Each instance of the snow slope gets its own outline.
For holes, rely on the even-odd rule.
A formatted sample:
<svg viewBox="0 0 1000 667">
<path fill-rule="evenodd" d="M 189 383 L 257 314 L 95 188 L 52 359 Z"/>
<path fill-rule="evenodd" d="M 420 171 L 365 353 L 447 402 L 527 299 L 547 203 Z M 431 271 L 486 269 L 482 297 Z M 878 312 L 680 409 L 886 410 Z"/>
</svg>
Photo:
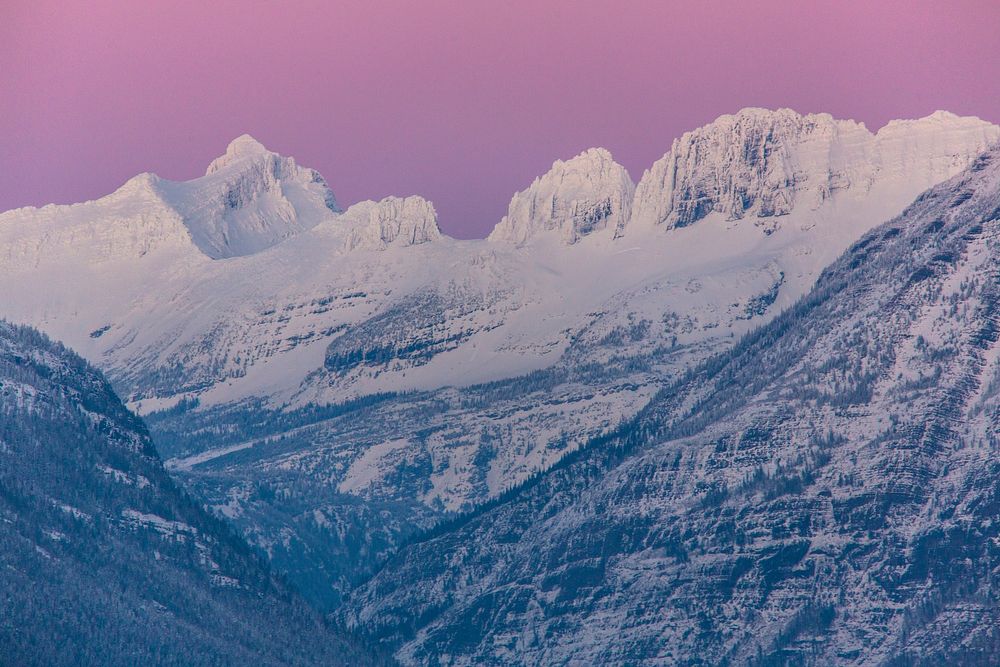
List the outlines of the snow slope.
<svg viewBox="0 0 1000 667">
<path fill-rule="evenodd" d="M 342 213 L 322 178 L 242 136 L 197 180 L 177 184 L 144 174 L 103 199 L 74 206 L 16 210 L 0 215 L 0 313 L 62 338 L 103 369 L 132 406 L 145 413 L 179 406 L 155 422 L 163 453 L 200 493 L 225 510 L 260 544 L 274 547 L 279 568 L 323 573 L 318 588 L 370 567 L 401 535 L 440 514 L 474 505 L 525 479 L 639 410 L 663 384 L 772 318 L 810 289 L 823 268 L 866 232 L 899 212 L 924 189 L 957 173 L 1000 136 L 1000 127 L 940 112 L 916 121 L 895 121 L 873 134 L 857 122 L 749 108 L 686 135 L 633 186 L 628 174 L 603 149 L 591 149 L 554 167 L 513 198 L 508 214 L 487 240 L 459 241 L 440 234 L 432 204 L 416 196 L 355 204 Z M 274 480 L 276 503 L 245 492 Z M 364 537 L 342 554 L 352 521 Z M 340 414 L 345 401 L 365 413 Z"/>
</svg>

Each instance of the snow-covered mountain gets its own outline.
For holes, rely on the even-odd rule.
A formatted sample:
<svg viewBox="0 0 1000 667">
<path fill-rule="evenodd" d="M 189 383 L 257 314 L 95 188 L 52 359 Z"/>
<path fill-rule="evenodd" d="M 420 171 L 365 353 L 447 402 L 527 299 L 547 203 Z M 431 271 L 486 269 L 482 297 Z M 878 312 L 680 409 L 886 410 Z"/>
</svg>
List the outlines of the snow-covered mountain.
<svg viewBox="0 0 1000 667">
<path fill-rule="evenodd" d="M 101 374 L 67 349 L 28 327 L 14 327 L 0 320 L 0 525 L 0 662 L 6 665 L 105 665 L 168 664 L 201 665 L 357 665 L 384 664 L 337 632 L 273 577 L 267 565 L 223 523 L 206 512 L 168 476 L 140 419 L 125 409 Z"/>
<path fill-rule="evenodd" d="M 891 199 L 921 191 L 962 170 L 973 156 L 997 139 L 996 128 L 975 118 L 963 118 L 941 111 L 916 121 L 892 121 L 873 135 L 863 124 L 847 120 L 836 120 L 827 114 L 800 115 L 788 109 L 774 111 L 752 108 L 719 119 L 676 140 L 670 152 L 645 172 L 636 189 L 634 221 L 637 226 L 685 227 L 715 212 L 732 221 L 747 218 L 771 233 L 781 222 L 780 217 L 796 212 L 816 211 L 835 198 Z"/>
<path fill-rule="evenodd" d="M 358 203 L 341 213 L 323 179 L 243 136 L 198 179 L 178 184 L 144 174 L 103 199 L 78 205 L 17 210 L 0 215 L 0 315 L 34 324 L 72 345 L 106 372 L 131 405 L 150 416 L 169 466 L 273 555 L 276 566 L 303 578 L 329 603 L 331 581 L 341 590 L 394 547 L 400 537 L 446 512 L 470 507 L 551 465 L 581 444 L 637 413 L 666 382 L 770 320 L 811 288 L 822 269 L 871 228 L 898 213 L 924 189 L 958 173 L 1000 136 L 1000 127 L 942 112 L 917 121 L 896 121 L 873 135 L 858 123 L 750 108 L 686 135 L 633 186 L 627 172 L 596 148 L 561 163 L 514 197 L 507 215 L 487 240 L 459 241 L 440 234 L 432 204 L 418 197 Z"/>
<path fill-rule="evenodd" d="M 299 167 L 292 159 L 279 156 L 269 151 L 249 135 L 244 135 L 231 142 L 225 154 L 210 163 L 204 178 L 181 183 L 158 180 L 156 186 L 170 205 L 181 215 L 196 245 L 208 256 L 217 259 L 252 254 L 270 247 L 289 237 L 310 229 L 340 210 L 335 198 L 322 177 L 316 171 Z"/>
<path fill-rule="evenodd" d="M 828 268 L 807 296 L 772 322 L 663 390 L 636 418 L 495 502 L 439 529 L 406 549 L 350 599 L 348 619 L 396 648 L 402 664 L 498 664 L 705 665 L 986 665 L 995 663 L 1000 606 L 996 599 L 1000 498 L 997 461 L 1000 391 L 1000 148 L 978 158 L 966 172 L 924 193 L 898 217 L 868 233 Z"/>
<path fill-rule="evenodd" d="M 204 177 L 185 182 L 172 182 L 148 173 L 136 176 L 107 197 L 77 205 L 18 209 L 2 214 L 4 269 L 33 269 L 70 262 L 64 273 L 72 273 L 78 263 L 93 267 L 130 262 L 150 254 L 199 255 L 214 259 L 229 258 L 256 253 L 317 225 L 340 211 L 332 192 L 317 172 L 297 166 L 293 160 L 270 152 L 246 134 L 230 143 L 225 155 L 213 161 Z"/>
<path fill-rule="evenodd" d="M 584 236 L 602 232 L 609 238 L 616 238 L 629 220 L 635 186 L 626 170 L 614 160 L 607 150 L 594 147 L 567 161 L 556 161 L 549 172 L 535 180 L 529 188 L 514 195 L 507 214 L 496 226 L 488 240 L 524 244 L 538 234 L 553 233 L 564 243 L 573 244 Z"/>
</svg>

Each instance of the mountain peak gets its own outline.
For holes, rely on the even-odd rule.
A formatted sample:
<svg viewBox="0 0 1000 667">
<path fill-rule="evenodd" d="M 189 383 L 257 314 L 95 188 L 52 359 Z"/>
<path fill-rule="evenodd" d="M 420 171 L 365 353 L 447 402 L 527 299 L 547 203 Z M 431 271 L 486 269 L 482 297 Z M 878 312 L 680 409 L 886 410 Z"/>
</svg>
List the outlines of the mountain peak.
<svg viewBox="0 0 1000 667">
<path fill-rule="evenodd" d="M 206 175 L 210 175 L 240 160 L 250 158 L 258 158 L 264 156 L 274 156 L 275 154 L 267 149 L 264 145 L 249 134 L 242 134 L 228 144 L 225 154 L 212 161 L 206 171 Z"/>
<path fill-rule="evenodd" d="M 250 134 L 244 133 L 231 141 L 227 148 L 227 153 L 256 152 L 268 152 L 265 146 Z"/>
<path fill-rule="evenodd" d="M 170 203 L 182 216 L 196 245 L 208 256 L 217 259 L 256 253 L 310 228 L 341 210 L 332 191 L 319 173 L 312 169 L 299 166 L 294 159 L 275 154 L 247 133 L 230 142 L 225 154 L 212 162 L 203 177 L 180 183 L 161 183 L 160 190 L 165 192 Z"/>
<path fill-rule="evenodd" d="M 728 119 L 777 119 L 781 118 L 796 119 L 802 118 L 807 115 L 786 107 L 771 108 L 763 107 L 744 107 L 732 114 L 723 114 L 707 126 L 723 123 Z M 822 113 L 816 115 L 824 116 L 832 118 L 829 114 Z"/>
<path fill-rule="evenodd" d="M 955 119 L 960 118 L 958 115 L 946 110 L 941 110 L 939 109 L 928 115 L 926 118 L 944 119 L 951 120 Z"/>
<path fill-rule="evenodd" d="M 143 172 L 129 179 L 121 186 L 107 197 L 114 199 L 120 199 L 140 195 L 157 194 L 157 188 L 163 179 L 151 172 Z"/>
<path fill-rule="evenodd" d="M 559 165 L 563 165 L 567 167 L 579 167 L 585 165 L 589 165 L 614 162 L 612 154 L 606 149 L 602 147 L 591 147 L 581 152 L 572 158 L 565 160 L 556 160 L 553 164 L 553 169 L 556 169 Z"/>
<path fill-rule="evenodd" d="M 931 133 L 954 128 L 963 129 L 980 130 L 996 126 L 975 116 L 960 116 L 949 111 L 937 110 L 930 114 L 917 119 L 895 119 L 888 122 L 877 132 L 875 136 L 884 135 L 900 128 L 924 128 Z"/>
<path fill-rule="evenodd" d="M 557 159 L 546 174 L 538 178 L 526 189 L 515 194 L 510 203 L 508 213 L 490 234 L 489 240 L 510 242 L 521 246 L 540 233 L 556 232 L 564 244 L 574 244 L 585 236 L 610 228 L 612 237 L 618 234 L 628 218 L 634 186 L 625 168 L 614 161 L 610 152 L 602 148 L 590 148 L 565 161 Z"/>
<path fill-rule="evenodd" d="M 378 201 L 364 201 L 350 207 L 343 216 L 352 227 L 347 242 L 347 250 L 359 248 L 383 250 L 391 246 L 411 246 L 433 241 L 442 237 L 438 224 L 436 210 L 431 202 L 419 196 L 396 197 L 391 196 Z"/>
</svg>

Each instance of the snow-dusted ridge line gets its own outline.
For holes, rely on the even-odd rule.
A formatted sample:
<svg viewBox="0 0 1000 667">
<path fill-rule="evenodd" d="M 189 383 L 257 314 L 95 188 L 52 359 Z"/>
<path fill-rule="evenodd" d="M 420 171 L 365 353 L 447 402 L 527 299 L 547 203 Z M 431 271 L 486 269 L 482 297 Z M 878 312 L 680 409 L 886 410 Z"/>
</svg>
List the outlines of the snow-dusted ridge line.
<svg viewBox="0 0 1000 667">
<path fill-rule="evenodd" d="M 442 238 L 433 206 L 421 197 L 388 197 L 378 202 L 360 202 L 344 212 L 331 189 L 318 171 L 300 166 L 292 159 L 270 151 L 248 134 L 231 141 L 224 154 L 211 162 L 203 176 L 186 181 L 172 181 L 149 172 L 135 176 L 107 196 L 77 204 L 19 208 L 0 214 L 0 262 L 6 265 L 39 265 L 55 259 L 51 254 L 66 253 L 68 259 L 99 263 L 132 260 L 166 249 L 197 263 L 197 255 L 219 260 L 255 255 L 322 225 L 346 237 L 342 244 L 344 252 L 358 247 L 377 249 L 414 245 Z"/>
<path fill-rule="evenodd" d="M 200 421 L 233 433 L 225 442 L 185 441 L 164 455 L 191 464 L 174 472 L 192 480 L 205 470 L 224 471 L 216 504 L 229 508 L 261 545 L 282 543 L 272 509 L 241 496 L 242 479 L 295 477 L 302 509 L 321 511 L 332 525 L 357 520 L 392 544 L 399 526 L 482 501 L 539 470 L 643 407 L 663 383 L 780 313 L 811 288 L 820 272 L 866 232 L 898 214 L 926 189 L 963 170 L 999 131 L 992 125 L 944 114 L 883 129 L 878 162 L 867 129 L 829 131 L 829 125 L 790 113 L 748 110 L 743 129 L 727 136 L 724 125 L 701 130 L 723 149 L 695 143 L 686 182 L 693 193 L 704 185 L 708 205 L 687 225 L 640 223 L 641 204 L 672 201 L 647 178 L 633 201 L 629 176 L 605 151 L 593 150 L 556 165 L 515 197 L 505 239 L 455 240 L 440 234 L 432 204 L 416 196 L 359 203 L 338 214 L 310 170 L 294 168 L 249 138 L 238 138 L 206 176 L 175 186 L 147 174 L 99 202 L 0 214 L 0 315 L 39 326 L 101 367 L 133 408 L 145 414 L 186 403 L 174 412 L 182 430 Z M 218 448 L 251 443 L 258 434 L 241 432 L 244 414 L 313 415 L 347 403 L 364 404 L 365 417 L 336 413 L 277 448 L 261 444 L 226 453 Z M 296 545 L 324 541 L 323 572 L 363 571 L 370 543 L 342 552 L 342 536 L 310 521 L 291 527 Z M 368 513 L 378 503 L 400 501 L 410 508 L 388 519 Z M 352 503 L 329 505 L 328 490 L 342 484 Z M 302 571 L 293 549 L 275 566 Z M 208 255 L 192 241 L 190 226 L 202 230 Z M 285 203 L 293 207 L 295 218 L 275 217 Z M 371 449 L 379 443 L 406 441 L 406 447 Z"/>
<path fill-rule="evenodd" d="M 827 113 L 802 115 L 790 109 L 747 108 L 682 135 L 662 158 L 645 171 L 637 184 L 605 148 L 591 148 L 568 160 L 556 160 L 550 170 L 512 197 L 507 213 L 487 237 L 488 241 L 523 246 L 540 237 L 553 237 L 570 246 L 591 235 L 610 241 L 649 227 L 685 227 L 716 211 L 731 220 L 752 217 L 773 219 L 803 206 L 812 211 L 843 190 L 866 191 L 883 183 L 907 179 L 928 187 L 965 165 L 969 156 L 1000 140 L 1000 128 L 983 120 L 940 111 L 916 120 L 891 120 L 874 134 L 858 121 L 835 119 Z M 210 162 L 204 176 L 187 181 L 171 181 L 150 173 L 139 174 L 108 196 L 81 204 L 22 208 L 0 214 L 0 228 L 7 217 L 48 219 L 74 212 L 76 217 L 117 218 L 143 209 L 164 220 L 157 230 L 122 229 L 144 253 L 157 235 L 177 236 L 176 217 L 181 219 L 191 241 L 207 257 L 218 259 L 255 254 L 338 217 L 344 211 L 321 174 L 273 152 L 247 133 L 231 141 L 223 155 Z M 383 249 L 389 245 L 415 245 L 444 238 L 431 203 L 419 197 L 388 197 L 378 202 L 359 202 L 344 248 Z M 357 226 L 367 217 L 368 228 Z"/>
<path fill-rule="evenodd" d="M 734 220 L 746 217 L 772 218 L 788 214 L 794 208 L 816 209 L 842 191 L 867 192 L 882 184 L 910 180 L 930 186 L 967 165 L 970 153 L 979 153 L 1000 139 L 999 127 L 973 117 L 960 117 L 942 110 L 917 120 L 893 120 L 873 134 L 860 122 L 833 119 L 828 113 L 801 115 L 789 109 L 769 110 L 750 107 L 680 136 L 667 154 L 645 172 L 637 185 L 631 225 L 638 227 L 682 227 L 695 223 L 714 211 Z"/>
<path fill-rule="evenodd" d="M 153 398 L 148 410 L 192 394 L 211 404 L 252 396 L 323 402 L 389 390 L 459 386 L 517 375 L 550 366 L 567 350 L 569 332 L 587 328 L 597 342 L 644 321 L 679 346 L 739 333 L 782 273 L 786 276 L 770 310 L 780 309 L 806 290 L 823 266 L 867 230 L 902 210 L 918 193 L 958 172 L 1000 135 L 998 126 L 941 112 L 916 121 L 893 121 L 873 135 L 862 124 L 783 110 L 746 109 L 686 134 L 634 187 L 625 169 L 604 149 L 591 149 L 555 165 L 512 199 L 509 213 L 486 240 L 458 241 L 441 234 L 433 204 L 418 196 L 361 202 L 343 212 L 320 175 L 272 152 L 248 135 L 238 136 L 198 179 L 178 183 L 143 173 L 100 201 L 0 213 L 0 301 L 7 316 L 39 325 L 73 345 L 116 377 L 132 402 Z M 335 338 L 342 370 L 314 376 Z M 372 334 L 379 321 L 395 323 L 396 331 Z M 586 314 L 600 312 L 602 323 L 592 327 Z M 151 373 L 163 379 L 143 387 Z"/>
</svg>

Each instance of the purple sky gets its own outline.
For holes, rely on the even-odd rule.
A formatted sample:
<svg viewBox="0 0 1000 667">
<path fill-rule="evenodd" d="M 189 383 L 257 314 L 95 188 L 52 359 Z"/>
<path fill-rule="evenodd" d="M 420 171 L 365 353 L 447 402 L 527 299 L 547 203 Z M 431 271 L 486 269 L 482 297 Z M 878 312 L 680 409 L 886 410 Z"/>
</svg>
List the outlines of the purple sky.
<svg viewBox="0 0 1000 667">
<path fill-rule="evenodd" d="M 873 130 L 894 117 L 919 117 L 940 108 L 1000 122 L 1000 4 L 996 0 L 906 1 L 884 0 L 705 2 L 569 0 L 357 0 L 261 2 L 218 0 L 0 0 L 0 210 L 22 205 L 78 201 L 108 193 L 137 172 L 150 171 L 172 179 L 194 178 L 237 135 L 248 131 L 270 147 L 324 173 L 342 204 L 393 194 L 422 194 L 435 202 L 444 231 L 460 237 L 482 236 L 502 217 L 510 197 L 553 163 L 592 145 L 606 146 L 637 177 L 680 133 L 745 106 L 790 107 L 803 112 L 822 111 L 863 121 Z"/>
</svg>

